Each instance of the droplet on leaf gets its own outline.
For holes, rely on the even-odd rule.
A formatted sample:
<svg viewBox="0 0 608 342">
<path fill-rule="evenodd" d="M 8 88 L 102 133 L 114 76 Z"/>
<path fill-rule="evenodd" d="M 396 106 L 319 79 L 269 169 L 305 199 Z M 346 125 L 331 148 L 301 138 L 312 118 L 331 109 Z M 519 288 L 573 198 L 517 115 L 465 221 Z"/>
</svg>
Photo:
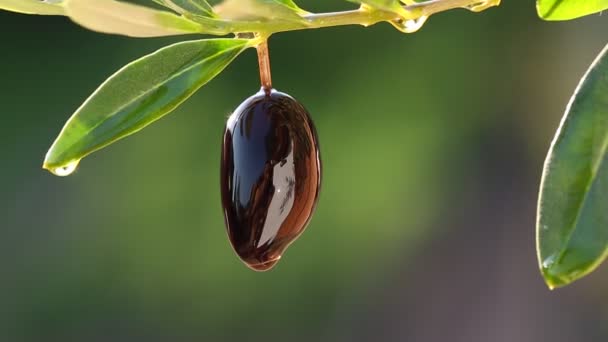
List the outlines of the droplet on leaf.
<svg viewBox="0 0 608 342">
<path fill-rule="evenodd" d="M 419 30 L 425 23 L 428 18 L 427 16 L 422 16 L 415 19 L 409 19 L 405 20 L 401 19 L 390 21 L 391 24 L 399 30 L 405 33 L 413 33 Z"/>
<path fill-rule="evenodd" d="M 49 169 L 50 172 L 57 176 L 63 177 L 71 175 L 77 168 L 79 164 L 80 160 L 75 160 L 77 161 L 70 162 L 70 163 L 63 166 L 52 168 Z"/>
<path fill-rule="evenodd" d="M 557 258 L 557 256 L 555 255 L 551 255 L 543 260 L 542 265 L 543 268 L 545 269 L 549 269 L 555 262 Z"/>
</svg>

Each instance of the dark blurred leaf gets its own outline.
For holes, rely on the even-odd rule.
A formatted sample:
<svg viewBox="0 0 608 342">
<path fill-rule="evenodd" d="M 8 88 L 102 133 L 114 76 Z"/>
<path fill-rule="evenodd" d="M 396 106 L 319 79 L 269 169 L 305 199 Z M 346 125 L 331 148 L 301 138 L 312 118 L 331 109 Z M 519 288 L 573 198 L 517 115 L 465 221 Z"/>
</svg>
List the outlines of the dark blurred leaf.
<svg viewBox="0 0 608 342">
<path fill-rule="evenodd" d="M 44 167 L 56 173 L 62 168 L 72 168 L 80 159 L 93 152 L 106 146 L 119 139 L 134 133 L 173 110 L 199 88 L 218 74 L 240 53 L 249 46 L 250 41 L 241 39 L 211 39 L 178 43 L 162 49 L 129 64 L 112 76 L 94 92 L 92 96 L 82 105 L 68 121 L 46 156 Z"/>
<path fill-rule="evenodd" d="M 591 0 L 587 1 L 577 0 L 537 0 L 537 11 L 539 16 L 546 20 L 568 20 L 599 12 L 608 9 L 608 0 Z"/>
<path fill-rule="evenodd" d="M 0 9 L 21 13 L 28 14 L 51 15 L 64 15 L 65 13 L 63 8 L 58 1 L 43 2 L 39 0 L 0 0 Z"/>
<path fill-rule="evenodd" d="M 607 257 L 608 249 L 608 45 L 589 69 L 579 85 L 568 106 L 567 111 L 548 154 L 544 169 L 539 202 L 537 229 L 537 243 L 539 262 L 546 281 L 551 288 L 565 285 L 591 272 Z"/>
</svg>

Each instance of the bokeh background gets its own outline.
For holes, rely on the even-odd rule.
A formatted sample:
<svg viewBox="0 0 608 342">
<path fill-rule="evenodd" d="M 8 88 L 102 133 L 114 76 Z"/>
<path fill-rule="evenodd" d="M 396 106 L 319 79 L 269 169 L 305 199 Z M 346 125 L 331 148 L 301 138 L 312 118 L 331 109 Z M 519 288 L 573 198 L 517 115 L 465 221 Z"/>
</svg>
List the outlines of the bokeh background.
<svg viewBox="0 0 608 342">
<path fill-rule="evenodd" d="M 104 79 L 128 62 L 178 39 L 132 39 L 89 32 L 60 17 L 39 17 L 0 12 L 0 191 L 0 341 L 303 341 L 600 342 L 608 340 L 608 270 L 606 266 L 570 287 L 550 292 L 537 271 L 534 235 L 536 195 L 544 157 L 568 100 L 582 74 L 608 40 L 608 17 L 597 15 L 569 22 L 549 23 L 536 18 L 534 1 L 505 0 L 502 6 L 477 14 L 460 9 L 433 16 L 417 34 L 405 35 L 383 23 L 366 29 L 354 26 L 275 35 L 270 42 L 275 87 L 298 98 L 310 110 L 319 131 L 324 165 L 323 189 L 316 214 L 309 227 L 273 271 L 258 274 L 245 267 L 234 254 L 226 237 L 219 197 L 219 160 L 224 121 L 232 109 L 260 88 L 254 51 L 249 51 L 173 113 L 143 131 L 85 159 L 74 176 L 59 179 L 41 169 L 42 158 L 68 117 Z M 298 2 L 309 11 L 352 9 L 353 4 L 338 0 Z"/>
</svg>

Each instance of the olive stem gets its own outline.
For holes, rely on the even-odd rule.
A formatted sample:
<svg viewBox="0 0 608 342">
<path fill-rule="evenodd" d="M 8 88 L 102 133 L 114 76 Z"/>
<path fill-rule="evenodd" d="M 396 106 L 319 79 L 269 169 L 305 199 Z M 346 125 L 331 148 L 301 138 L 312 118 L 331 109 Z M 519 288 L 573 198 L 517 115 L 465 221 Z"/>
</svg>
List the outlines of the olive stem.
<svg viewBox="0 0 608 342">
<path fill-rule="evenodd" d="M 308 24 L 306 28 L 318 28 L 349 25 L 356 25 L 369 26 L 381 22 L 399 19 L 403 20 L 416 19 L 422 17 L 427 17 L 434 14 L 445 11 L 458 8 L 468 8 L 477 12 L 500 4 L 501 0 L 432 0 L 403 6 L 398 16 L 391 12 L 386 11 L 370 10 L 363 6 L 356 10 L 328 13 L 315 13 L 304 16 Z M 293 28 L 294 31 L 303 28 Z"/>
<path fill-rule="evenodd" d="M 263 36 L 268 37 L 274 33 L 280 32 L 331 27 L 349 25 L 355 25 L 370 26 L 380 22 L 387 22 L 398 20 L 407 21 L 430 16 L 437 13 L 458 8 L 467 8 L 475 13 L 500 4 L 501 0 L 431 0 L 422 2 L 413 3 L 400 7 L 397 12 L 372 9 L 365 5 L 358 9 L 337 12 L 319 13 L 309 13 L 302 15 L 303 21 L 280 20 L 276 21 L 252 21 L 230 20 L 218 18 L 210 18 L 188 14 L 187 17 L 204 25 L 204 33 L 216 35 L 225 35 L 230 33 L 249 32 L 255 32 Z"/>
<path fill-rule="evenodd" d="M 265 92 L 269 94 L 272 89 L 272 82 L 270 62 L 268 46 L 267 40 L 265 39 L 256 46 L 257 51 L 260 74 L 261 85 Z"/>
</svg>

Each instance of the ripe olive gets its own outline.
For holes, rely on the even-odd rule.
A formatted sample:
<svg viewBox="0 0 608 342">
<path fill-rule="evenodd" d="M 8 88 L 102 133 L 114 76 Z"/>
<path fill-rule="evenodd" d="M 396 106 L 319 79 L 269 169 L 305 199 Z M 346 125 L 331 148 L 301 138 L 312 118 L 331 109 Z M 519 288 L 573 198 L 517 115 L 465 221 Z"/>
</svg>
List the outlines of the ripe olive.
<svg viewBox="0 0 608 342">
<path fill-rule="evenodd" d="M 305 229 L 314 211 L 319 193 L 321 177 L 321 164 L 316 130 L 306 109 L 291 96 L 274 90 L 266 91 L 262 90 L 244 101 L 228 119 L 223 140 L 221 163 L 221 194 L 225 221 L 232 246 L 243 262 L 254 270 L 263 271 L 270 269 L 276 264 L 285 250 Z"/>
</svg>

